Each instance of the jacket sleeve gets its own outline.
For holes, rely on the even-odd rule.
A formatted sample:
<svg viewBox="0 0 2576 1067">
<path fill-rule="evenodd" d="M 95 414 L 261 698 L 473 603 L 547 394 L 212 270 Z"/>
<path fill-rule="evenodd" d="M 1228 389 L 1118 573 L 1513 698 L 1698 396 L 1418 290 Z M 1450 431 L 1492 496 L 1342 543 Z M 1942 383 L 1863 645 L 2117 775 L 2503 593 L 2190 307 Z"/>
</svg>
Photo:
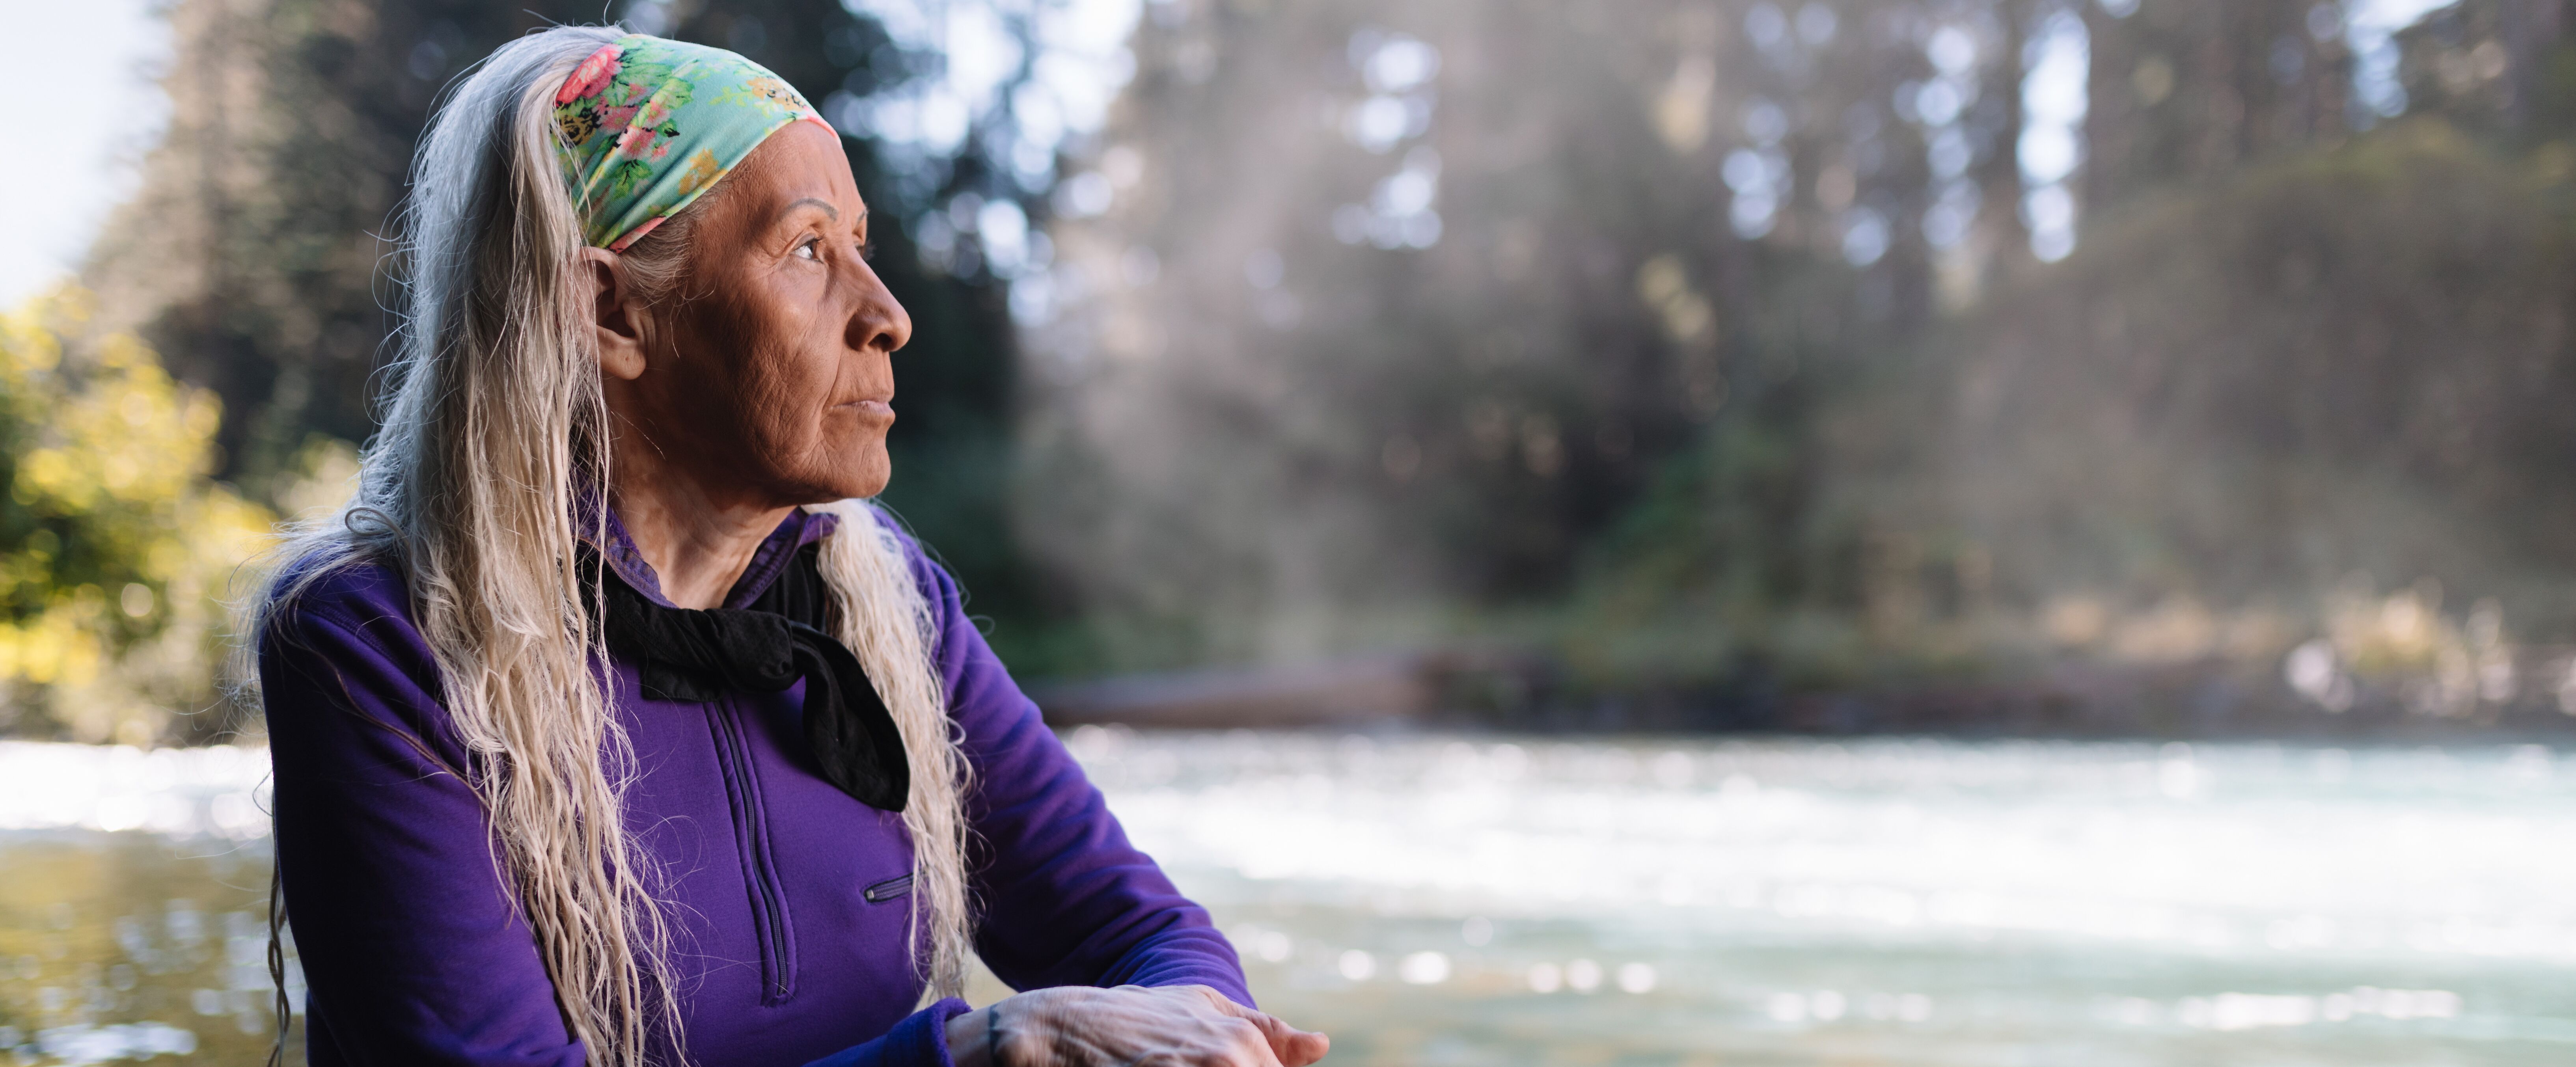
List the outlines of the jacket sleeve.
<svg viewBox="0 0 2576 1067">
<path fill-rule="evenodd" d="M 316 1063 L 579 1066 L 585 1049 L 569 1036 L 530 930 L 519 918 L 491 848 L 483 805 L 460 773 L 465 757 L 446 730 L 431 659 L 407 619 L 365 597 L 332 595 L 337 578 L 315 585 L 262 635 L 259 659 L 274 770 L 276 850 L 289 919 L 310 989 L 307 1012 Z"/>
<path fill-rule="evenodd" d="M 881 1037 L 809 1063 L 806 1067 L 955 1067 L 947 1045 L 946 1025 L 949 1020 L 971 1010 L 964 1000 L 949 997 L 906 1017 Z"/>
<path fill-rule="evenodd" d="M 974 777 L 966 813 L 971 828 L 973 888 L 985 911 L 977 942 L 978 953 L 995 975 L 1017 989 L 1070 985 L 1208 985 L 1244 1006 L 1254 1006 L 1235 951 L 1201 907 L 1183 896 L 1150 857 L 1132 846 L 1101 795 L 1013 681 L 965 612 L 956 582 L 915 550 L 913 567 L 940 625 L 938 658 Z"/>
</svg>

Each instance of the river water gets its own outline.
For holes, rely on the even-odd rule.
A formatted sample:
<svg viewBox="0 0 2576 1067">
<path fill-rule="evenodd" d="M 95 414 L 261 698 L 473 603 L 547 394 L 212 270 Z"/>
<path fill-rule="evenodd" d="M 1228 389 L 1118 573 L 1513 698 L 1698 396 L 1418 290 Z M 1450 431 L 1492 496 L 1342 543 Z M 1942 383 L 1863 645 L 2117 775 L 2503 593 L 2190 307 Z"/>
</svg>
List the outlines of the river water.
<svg viewBox="0 0 2576 1067">
<path fill-rule="evenodd" d="M 1331 1064 L 2298 1065 L 2554 1065 L 2576 1062 L 2576 762 L 2536 747 L 2385 750 L 2223 745 L 1545 739 L 1435 734 L 1140 733 L 1085 727 L 1067 737 L 1137 841 L 1213 911 L 1241 951 L 1263 1006 L 1336 1039 Z M 159 753 L 0 743 L 0 1044 L 35 1062 L 95 1062 L 183 1052 L 191 1062 L 255 1063 L 268 1030 L 262 920 L 267 861 L 254 794 L 265 766 L 256 750 Z"/>
</svg>

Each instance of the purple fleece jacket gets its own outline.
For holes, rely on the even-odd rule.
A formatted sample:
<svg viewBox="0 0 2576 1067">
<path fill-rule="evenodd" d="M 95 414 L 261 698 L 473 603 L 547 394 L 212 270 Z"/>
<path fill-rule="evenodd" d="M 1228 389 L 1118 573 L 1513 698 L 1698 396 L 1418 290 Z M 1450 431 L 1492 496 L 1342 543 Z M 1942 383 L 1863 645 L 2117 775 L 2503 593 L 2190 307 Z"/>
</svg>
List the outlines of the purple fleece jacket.
<svg viewBox="0 0 2576 1067">
<path fill-rule="evenodd" d="M 556 1007 L 554 990 L 490 848 L 485 809 L 458 771 L 470 763 L 441 704 L 438 670 L 413 618 L 403 578 L 388 567 L 362 564 L 322 577 L 261 636 L 260 659 L 275 776 L 276 844 L 292 928 L 308 981 L 309 1061 L 315 1064 L 575 1065 L 585 1060 Z M 625 822 L 667 876 L 686 1057 L 708 1067 L 949 1065 L 944 1023 L 967 1006 L 952 998 L 915 1012 L 925 987 L 905 946 L 911 847 L 899 816 L 863 806 L 816 773 L 796 726 L 803 691 L 733 695 L 703 704 L 643 699 L 633 664 L 611 661 L 608 680 L 641 770 L 628 795 Z M 1251 1006 L 1235 951 L 1148 857 L 1129 844 L 1115 818 L 964 613 L 957 584 L 906 538 L 911 568 L 940 625 L 937 661 L 972 770 L 970 888 L 985 911 L 976 949 L 994 973 L 1014 987 L 1205 984 Z M 746 607 L 779 576 L 798 547 L 831 532 L 835 518 L 797 512 L 764 543 L 724 606 Z M 619 579 L 666 604 L 655 576 L 614 521 L 604 555 Z"/>
</svg>

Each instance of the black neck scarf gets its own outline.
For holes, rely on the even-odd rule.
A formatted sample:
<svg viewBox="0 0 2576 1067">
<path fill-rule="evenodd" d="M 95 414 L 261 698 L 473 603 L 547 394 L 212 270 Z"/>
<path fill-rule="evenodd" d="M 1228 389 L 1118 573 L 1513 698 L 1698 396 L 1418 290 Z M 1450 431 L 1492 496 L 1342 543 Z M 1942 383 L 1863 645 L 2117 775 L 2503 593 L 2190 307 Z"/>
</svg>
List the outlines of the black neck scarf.
<svg viewBox="0 0 2576 1067">
<path fill-rule="evenodd" d="M 712 702 L 728 690 L 781 693 L 801 678 L 805 682 L 802 721 L 804 735 L 824 777 L 850 796 L 879 810 L 902 812 L 909 792 L 909 766 L 898 727 L 853 653 L 823 629 L 832 615 L 830 588 L 820 575 L 818 543 L 800 547 L 783 573 L 748 608 L 695 610 L 660 605 L 629 586 L 612 571 L 602 576 L 606 607 L 601 616 L 610 652 L 638 664 L 643 695 L 652 699 Z"/>
</svg>

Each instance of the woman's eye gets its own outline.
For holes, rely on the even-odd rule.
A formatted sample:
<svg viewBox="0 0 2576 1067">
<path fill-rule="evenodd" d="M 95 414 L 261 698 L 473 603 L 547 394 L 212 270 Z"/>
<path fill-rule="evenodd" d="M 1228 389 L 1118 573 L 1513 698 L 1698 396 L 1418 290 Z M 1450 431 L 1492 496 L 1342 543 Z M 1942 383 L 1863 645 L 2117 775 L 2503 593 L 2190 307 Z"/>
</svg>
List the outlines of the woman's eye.
<svg viewBox="0 0 2576 1067">
<path fill-rule="evenodd" d="M 875 260 L 877 252 L 877 245 L 872 242 L 861 242 L 855 247 L 862 261 L 871 263 Z"/>
<path fill-rule="evenodd" d="M 810 240 L 797 246 L 794 252 L 798 257 L 811 260 L 819 258 L 819 240 Z"/>
</svg>

